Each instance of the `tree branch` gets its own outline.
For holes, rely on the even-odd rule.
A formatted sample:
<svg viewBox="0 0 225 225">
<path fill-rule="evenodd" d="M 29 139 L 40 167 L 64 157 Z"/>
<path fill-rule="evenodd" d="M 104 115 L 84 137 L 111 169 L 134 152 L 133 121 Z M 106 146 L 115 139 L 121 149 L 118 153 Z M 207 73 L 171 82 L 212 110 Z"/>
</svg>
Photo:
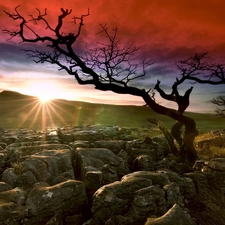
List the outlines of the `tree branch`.
<svg viewBox="0 0 225 225">
<path fill-rule="evenodd" d="M 161 121 L 155 119 L 149 118 L 146 120 L 150 123 L 157 125 L 157 126 L 159 129 L 164 135 L 167 141 L 167 142 L 169 145 L 171 152 L 176 156 L 180 155 L 179 154 L 179 153 L 174 143 L 174 140 L 172 136 L 168 130 Z"/>
<path fill-rule="evenodd" d="M 220 107 L 218 109 L 217 107 L 215 111 L 216 115 L 217 115 L 223 118 L 225 118 L 225 96 L 218 96 L 218 97 L 211 99 L 210 102 Z"/>
<path fill-rule="evenodd" d="M 141 63 L 134 62 L 137 60 L 134 56 L 138 50 L 132 43 L 127 46 L 122 46 L 120 41 L 117 37 L 118 32 L 118 28 L 113 29 L 112 32 L 108 31 L 107 27 L 101 24 L 100 23 L 101 31 L 99 34 L 103 34 L 107 39 L 108 42 L 104 43 L 105 42 L 97 42 L 97 47 L 93 48 L 87 48 L 86 56 L 82 58 L 88 66 L 94 70 L 100 70 L 99 77 L 102 82 L 107 82 L 117 84 L 126 87 L 130 81 L 146 76 L 146 71 L 149 66 L 153 64 L 150 60 L 144 59 Z"/>
<path fill-rule="evenodd" d="M 178 106 L 178 112 L 182 113 L 186 110 L 189 105 L 190 102 L 189 101 L 190 94 L 192 91 L 193 87 L 189 88 L 182 97 L 177 90 L 178 85 L 182 83 L 185 80 L 181 79 L 177 79 L 177 80 L 172 87 L 172 93 L 170 94 L 166 94 L 159 86 L 161 82 L 158 80 L 156 85 L 155 86 L 155 90 L 157 90 L 162 98 L 166 100 L 176 102 Z"/>
<path fill-rule="evenodd" d="M 184 60 L 181 60 L 176 64 L 178 69 L 181 71 L 182 80 L 190 80 L 203 84 L 209 84 L 214 85 L 225 84 L 224 65 L 222 64 L 217 64 L 209 63 L 207 59 L 209 59 L 208 54 L 209 53 L 196 53 L 195 55 L 191 57 Z"/>
</svg>

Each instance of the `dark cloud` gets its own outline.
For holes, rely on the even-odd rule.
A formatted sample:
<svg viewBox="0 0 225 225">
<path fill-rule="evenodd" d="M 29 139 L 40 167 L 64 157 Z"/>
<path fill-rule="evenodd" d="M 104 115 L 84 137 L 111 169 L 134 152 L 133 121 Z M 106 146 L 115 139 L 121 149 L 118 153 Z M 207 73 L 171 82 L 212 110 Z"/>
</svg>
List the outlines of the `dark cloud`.
<svg viewBox="0 0 225 225">
<path fill-rule="evenodd" d="M 21 50 L 22 48 L 22 46 L 21 46 L 16 43 L 0 43 L 0 47 L 1 51 L 0 58 L 2 60 L 8 61 L 9 60 L 13 62 L 13 61 L 20 62 L 24 62 L 24 61 L 26 58 L 26 54 Z"/>
</svg>

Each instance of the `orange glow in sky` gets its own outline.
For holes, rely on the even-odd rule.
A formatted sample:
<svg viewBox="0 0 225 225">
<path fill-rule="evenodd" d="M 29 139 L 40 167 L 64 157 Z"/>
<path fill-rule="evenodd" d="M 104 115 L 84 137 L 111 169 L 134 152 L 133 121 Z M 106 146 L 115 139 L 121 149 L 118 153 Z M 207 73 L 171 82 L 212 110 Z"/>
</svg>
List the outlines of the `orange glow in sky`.
<svg viewBox="0 0 225 225">
<path fill-rule="evenodd" d="M 3 29 L 16 29 L 15 23 L 2 11 L 4 10 L 12 12 L 17 5 L 20 5 L 19 11 L 24 15 L 35 14 L 37 8 L 43 11 L 46 7 L 48 11 L 48 19 L 52 26 L 56 25 L 57 17 L 60 13 L 60 8 L 64 8 L 73 9 L 72 16 L 79 16 L 87 13 L 88 7 L 90 10 L 90 16 L 86 18 L 81 35 L 78 39 L 76 47 L 80 48 L 86 45 L 90 46 L 98 40 L 97 34 L 100 29 L 99 24 L 106 24 L 110 28 L 118 27 L 121 42 L 128 43 L 134 42 L 140 49 L 143 55 L 150 58 L 154 61 L 156 66 L 147 74 L 149 78 L 142 81 L 142 84 L 149 84 L 149 88 L 153 87 L 158 79 L 162 80 L 162 84 L 167 92 L 171 92 L 171 86 L 174 80 L 180 74 L 175 69 L 174 63 L 178 60 L 186 58 L 197 52 L 209 52 L 210 56 L 218 61 L 225 61 L 225 15 L 224 11 L 225 5 L 225 1 L 219 0 L 205 0 L 204 3 L 199 0 L 191 0 L 187 1 L 175 0 L 152 1 L 146 0 L 125 0 L 121 1 L 109 0 L 97 0 L 93 1 L 87 0 L 54 0 L 50 1 L 32 0 L 22 0 L 16 3 L 15 0 L 9 0 L 1 3 L 0 8 L 0 27 Z M 8 36 L 2 33 L 0 36 L 0 47 L 1 51 L 0 62 L 0 90 L 14 90 L 26 94 L 35 95 L 42 99 L 63 98 L 73 100 L 96 102 L 101 102 L 113 104 L 127 104 L 144 105 L 143 100 L 132 96 L 122 96 L 108 92 L 96 91 L 92 86 L 79 86 L 73 77 L 67 75 L 65 71 L 58 71 L 57 68 L 46 64 L 35 64 L 31 59 L 27 59 L 24 53 L 20 50 L 23 45 L 17 41 L 18 39 L 7 41 Z M 191 98 L 191 104 L 188 110 L 207 111 L 212 110 L 207 102 L 210 98 L 225 94 L 224 87 L 195 85 Z M 74 30 L 74 23 L 68 20 L 64 27 Z M 184 91 L 191 86 L 187 83 L 183 88 Z M 168 107 L 172 103 L 163 103 Z"/>
</svg>

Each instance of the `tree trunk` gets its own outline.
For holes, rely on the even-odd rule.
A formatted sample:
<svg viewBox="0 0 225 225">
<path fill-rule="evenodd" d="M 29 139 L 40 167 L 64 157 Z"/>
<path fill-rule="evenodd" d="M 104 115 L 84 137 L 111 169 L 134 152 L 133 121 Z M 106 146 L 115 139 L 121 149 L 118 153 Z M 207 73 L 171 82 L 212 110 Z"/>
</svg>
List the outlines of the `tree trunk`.
<svg viewBox="0 0 225 225">
<path fill-rule="evenodd" d="M 172 126 L 171 130 L 171 134 L 175 140 L 176 140 L 179 145 L 180 149 L 182 148 L 183 144 L 182 134 L 182 130 L 183 124 L 179 122 L 177 122 Z"/>
<path fill-rule="evenodd" d="M 194 146 L 194 140 L 197 135 L 198 135 L 198 131 L 196 129 L 196 125 L 194 121 L 193 119 L 191 124 L 185 124 L 185 132 L 183 142 L 183 146 L 181 150 L 181 155 L 183 156 L 184 162 L 191 165 L 196 160 L 198 156 Z"/>
<path fill-rule="evenodd" d="M 179 152 L 176 147 L 174 143 L 174 139 L 173 137 L 168 130 L 163 124 L 161 121 L 154 119 L 150 118 L 146 119 L 151 123 L 157 125 L 157 126 L 161 131 L 164 135 L 166 139 L 171 151 L 175 156 L 179 156 L 180 153 Z"/>
<path fill-rule="evenodd" d="M 181 153 L 182 161 L 187 163 L 192 166 L 197 158 L 197 152 L 195 149 L 194 145 L 194 141 L 195 137 L 199 134 L 196 128 L 196 124 L 194 120 L 173 109 L 167 108 L 163 106 L 159 105 L 146 93 L 147 94 L 142 95 L 143 98 L 147 105 L 155 111 L 155 112 L 168 116 L 173 119 L 177 121 L 185 126 L 185 131 L 183 140 L 183 144 L 181 149 Z"/>
</svg>

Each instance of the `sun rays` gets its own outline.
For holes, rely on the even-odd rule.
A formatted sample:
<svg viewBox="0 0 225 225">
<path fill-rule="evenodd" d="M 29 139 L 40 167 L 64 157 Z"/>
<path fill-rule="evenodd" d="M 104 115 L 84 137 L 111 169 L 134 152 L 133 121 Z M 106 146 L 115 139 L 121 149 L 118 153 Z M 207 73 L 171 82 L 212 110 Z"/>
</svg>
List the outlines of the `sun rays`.
<svg viewBox="0 0 225 225">
<path fill-rule="evenodd" d="M 64 109 L 64 105 L 62 105 L 62 100 L 58 99 L 45 99 L 35 98 L 31 97 L 33 98 L 29 98 L 25 101 L 24 102 L 23 106 L 17 109 L 18 116 L 20 117 L 20 122 L 18 125 L 19 128 L 23 127 L 38 128 L 42 130 L 44 130 L 48 128 L 56 128 L 60 126 L 65 126 L 76 121 L 76 115 L 72 113 L 67 113 L 69 112 Z"/>
<path fill-rule="evenodd" d="M 55 128 L 55 127 L 68 125 L 68 122 L 71 122 L 75 120 L 74 115 L 65 111 L 64 106 L 61 99 L 56 99 L 59 95 L 59 88 L 56 83 L 52 82 L 48 82 L 44 81 L 29 83 L 28 89 L 30 89 L 32 95 L 37 97 L 26 96 L 28 97 L 22 100 L 18 99 L 19 100 L 14 99 L 15 104 L 18 105 L 16 112 L 18 116 L 20 122 L 15 126 L 22 127 L 28 127 L 41 129 L 43 130 L 49 128 Z"/>
</svg>

